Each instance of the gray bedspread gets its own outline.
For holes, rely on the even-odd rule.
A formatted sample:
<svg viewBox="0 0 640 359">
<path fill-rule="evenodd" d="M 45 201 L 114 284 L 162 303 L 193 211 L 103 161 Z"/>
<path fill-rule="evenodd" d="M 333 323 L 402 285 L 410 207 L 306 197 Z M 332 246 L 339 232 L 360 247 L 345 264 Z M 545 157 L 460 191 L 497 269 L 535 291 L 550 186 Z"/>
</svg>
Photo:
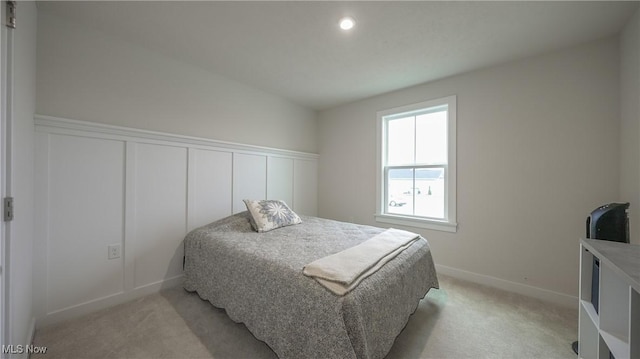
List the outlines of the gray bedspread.
<svg viewBox="0 0 640 359">
<path fill-rule="evenodd" d="M 358 244 L 385 230 L 380 228 L 302 216 L 303 224 L 281 228 L 265 233 L 256 233 L 251 228 L 247 212 L 242 212 L 197 229 L 188 234 L 185 240 L 185 290 L 196 292 L 217 307 L 224 308 L 231 319 L 245 324 L 255 337 L 267 343 L 280 358 L 382 358 L 388 353 L 395 339 L 430 288 L 438 288 L 438 282 L 430 250 L 426 240 L 419 240 L 386 264 L 345 296 L 336 296 L 313 279 L 303 275 L 302 268 L 310 262 Z"/>
</svg>

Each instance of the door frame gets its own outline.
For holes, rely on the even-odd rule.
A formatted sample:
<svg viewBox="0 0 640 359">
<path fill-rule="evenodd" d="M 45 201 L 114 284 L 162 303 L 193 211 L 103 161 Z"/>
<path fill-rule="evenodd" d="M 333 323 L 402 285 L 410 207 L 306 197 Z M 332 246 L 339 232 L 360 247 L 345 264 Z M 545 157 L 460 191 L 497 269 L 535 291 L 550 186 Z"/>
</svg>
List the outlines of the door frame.
<svg viewBox="0 0 640 359">
<path fill-rule="evenodd" d="M 11 175 L 10 177 L 11 122 L 13 114 L 12 104 L 13 94 L 13 31 L 6 26 L 7 0 L 0 0 L 0 17 L 1 21 L 0 30 L 0 123 L 0 199 L 2 199 L 2 215 L 0 219 L 0 346 L 3 350 L 0 354 L 1 359 L 7 357 L 5 350 L 5 344 L 10 343 L 10 319 L 7 307 L 9 296 L 8 277 L 9 269 L 8 246 L 10 235 L 10 225 L 4 221 L 4 198 L 10 195 Z"/>
</svg>

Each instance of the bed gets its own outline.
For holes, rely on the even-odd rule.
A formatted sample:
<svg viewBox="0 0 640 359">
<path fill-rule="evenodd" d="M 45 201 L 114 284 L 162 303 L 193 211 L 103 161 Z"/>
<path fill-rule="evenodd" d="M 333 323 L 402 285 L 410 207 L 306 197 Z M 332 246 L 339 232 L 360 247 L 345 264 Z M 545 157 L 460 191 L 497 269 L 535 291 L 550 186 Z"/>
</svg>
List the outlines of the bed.
<svg viewBox="0 0 640 359">
<path fill-rule="evenodd" d="M 184 288 L 211 302 L 214 306 L 225 309 L 231 319 L 245 324 L 255 337 L 267 343 L 280 358 L 360 358 L 367 359 L 384 358 L 420 301 L 431 288 L 438 288 L 438 282 L 429 246 L 426 240 L 416 241 L 342 297 L 332 293 L 312 278 L 303 275 L 302 270 L 308 263 L 363 243 L 385 229 L 300 215 L 302 223 L 262 233 L 254 232 L 249 212 L 242 212 L 193 230 L 185 239 Z"/>
</svg>

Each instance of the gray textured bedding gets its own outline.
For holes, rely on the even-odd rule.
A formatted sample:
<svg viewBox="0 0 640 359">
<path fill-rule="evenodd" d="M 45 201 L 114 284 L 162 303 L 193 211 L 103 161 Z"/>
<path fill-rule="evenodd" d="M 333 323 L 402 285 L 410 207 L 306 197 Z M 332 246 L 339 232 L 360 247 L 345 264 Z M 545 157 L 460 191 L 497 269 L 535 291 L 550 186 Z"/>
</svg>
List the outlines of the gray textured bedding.
<svg viewBox="0 0 640 359">
<path fill-rule="evenodd" d="M 242 212 L 194 230 L 185 237 L 185 290 L 196 292 L 217 307 L 224 308 L 231 319 L 244 323 L 257 338 L 267 343 L 280 358 L 384 358 L 420 301 L 430 288 L 438 288 L 438 282 L 429 246 L 425 240 L 417 241 L 344 296 L 336 296 L 313 279 L 303 275 L 302 268 L 310 262 L 354 246 L 385 230 L 380 228 L 302 216 L 302 224 L 281 228 L 265 233 L 257 233 L 252 230 L 247 212 Z"/>
</svg>

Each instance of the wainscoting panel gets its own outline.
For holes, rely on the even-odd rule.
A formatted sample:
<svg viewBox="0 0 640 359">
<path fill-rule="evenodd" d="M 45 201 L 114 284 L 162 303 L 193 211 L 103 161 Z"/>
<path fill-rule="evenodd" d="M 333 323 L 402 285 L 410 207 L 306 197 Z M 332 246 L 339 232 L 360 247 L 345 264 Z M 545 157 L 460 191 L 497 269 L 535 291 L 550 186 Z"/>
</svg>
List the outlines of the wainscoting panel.
<svg viewBox="0 0 640 359">
<path fill-rule="evenodd" d="M 269 156 L 267 164 L 268 171 L 267 174 L 267 199 L 277 199 L 285 201 L 293 209 L 293 190 L 294 168 L 294 160 L 290 158 L 275 157 Z"/>
<path fill-rule="evenodd" d="M 123 270 L 122 259 L 107 260 L 107 245 L 123 245 L 124 173 L 124 143 L 120 141 L 97 139 L 60 135 L 50 135 L 49 142 L 50 164 L 48 174 L 50 191 L 47 211 L 49 215 L 48 241 L 46 257 L 50 259 L 46 270 L 47 282 L 47 310 L 51 312 L 123 291 Z"/>
<path fill-rule="evenodd" d="M 217 141 L 44 116 L 36 116 L 36 199 L 37 203 L 34 281 L 34 303 L 38 326 L 46 325 L 127 301 L 182 282 L 183 240 L 188 231 L 246 209 L 241 199 L 283 199 L 300 214 L 315 215 L 317 211 L 317 155 L 313 154 Z M 110 249 L 116 247 L 116 258 L 109 259 Z"/>
<path fill-rule="evenodd" d="M 233 166 L 233 213 L 237 213 L 247 210 L 243 200 L 246 199 L 266 199 L 267 180 L 266 176 L 267 170 L 267 156 L 263 155 L 258 155 L 234 153 Z"/>
<path fill-rule="evenodd" d="M 293 208 L 295 212 L 313 216 L 317 216 L 317 191 L 318 165 L 316 160 L 294 159 L 294 181 L 293 185 L 294 195 Z"/>
<path fill-rule="evenodd" d="M 134 264 L 134 287 L 137 288 L 181 275 L 183 254 L 182 241 L 186 234 L 187 162 L 187 148 L 148 144 L 138 144 L 136 151 L 136 181 L 134 190 L 136 219 L 134 239 L 132 237 Z"/>
<path fill-rule="evenodd" d="M 189 206 L 188 230 L 191 230 L 232 214 L 232 174 L 233 160 L 231 152 L 226 152 L 189 148 L 190 157 L 189 164 Z"/>
</svg>

